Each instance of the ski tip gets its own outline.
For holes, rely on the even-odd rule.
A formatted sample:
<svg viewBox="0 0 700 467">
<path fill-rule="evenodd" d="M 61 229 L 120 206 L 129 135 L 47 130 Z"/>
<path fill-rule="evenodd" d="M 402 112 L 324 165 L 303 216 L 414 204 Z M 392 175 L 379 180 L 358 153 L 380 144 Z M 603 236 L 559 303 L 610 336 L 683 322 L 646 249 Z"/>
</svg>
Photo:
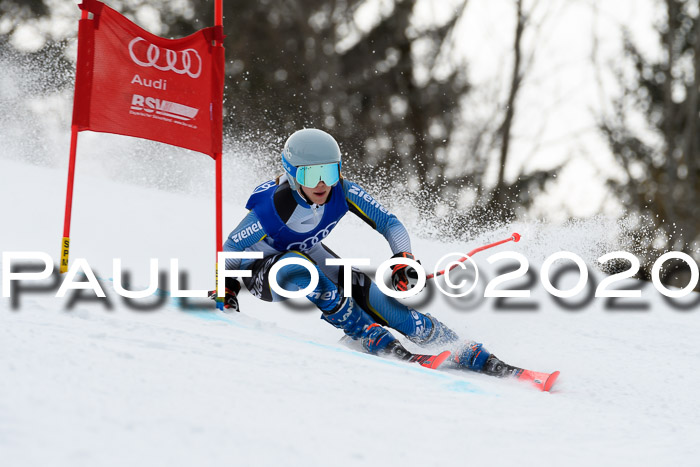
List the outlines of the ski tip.
<svg viewBox="0 0 700 467">
<path fill-rule="evenodd" d="M 554 371 L 553 373 L 537 372 L 529 370 L 524 370 L 518 375 L 518 379 L 530 382 L 541 391 L 549 391 L 557 379 L 560 373 L 559 371 Z"/>
<path fill-rule="evenodd" d="M 560 373 L 559 371 L 553 371 L 555 372 L 551 373 L 545 382 L 542 390 L 548 392 L 551 388 L 557 379 Z"/>
</svg>

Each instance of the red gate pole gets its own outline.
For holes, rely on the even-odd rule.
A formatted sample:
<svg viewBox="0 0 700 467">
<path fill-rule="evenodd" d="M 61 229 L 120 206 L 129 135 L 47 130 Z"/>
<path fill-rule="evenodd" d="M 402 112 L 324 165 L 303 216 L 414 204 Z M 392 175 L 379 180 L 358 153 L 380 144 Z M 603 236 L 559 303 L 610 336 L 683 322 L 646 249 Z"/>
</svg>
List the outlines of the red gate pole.
<svg viewBox="0 0 700 467">
<path fill-rule="evenodd" d="M 218 260 L 218 255 L 223 249 L 223 228 L 222 215 L 223 207 L 222 184 L 223 171 L 222 168 L 222 151 L 214 155 L 216 166 L 216 242 L 217 246 L 216 253 L 216 283 L 217 297 L 216 304 L 218 309 L 223 309 L 225 292 L 219 289 L 218 272 L 219 265 Z M 215 0 L 215 8 L 214 17 L 215 25 L 221 28 L 221 34 L 217 35 L 215 47 L 223 47 L 223 0 Z"/>
<path fill-rule="evenodd" d="M 76 155 L 77 150 L 78 128 L 74 124 L 71 128 L 71 136 L 68 174 L 66 199 L 63 234 L 59 269 L 60 273 L 64 273 L 68 270 L 70 239 L 70 229 L 72 209 L 72 205 L 74 182 Z"/>
<path fill-rule="evenodd" d="M 223 239 L 222 232 L 223 228 L 222 221 L 222 206 L 223 202 L 222 193 L 222 153 L 215 154 L 216 166 L 216 213 L 217 221 L 216 225 L 217 235 L 217 260 L 218 258 L 218 252 L 222 251 L 223 243 Z M 223 27 L 223 0 L 215 0 L 215 26 Z M 216 47 L 223 47 L 223 35 L 216 38 Z"/>
<path fill-rule="evenodd" d="M 71 134 L 69 164 L 67 184 L 65 212 L 63 233 L 59 269 L 60 273 L 64 273 L 68 270 L 70 239 L 70 230 L 74 182 L 77 147 L 78 135 L 78 127 L 75 125 L 71 125 Z M 89 18 L 87 10 L 82 10 L 81 15 L 81 20 L 85 20 Z"/>
</svg>

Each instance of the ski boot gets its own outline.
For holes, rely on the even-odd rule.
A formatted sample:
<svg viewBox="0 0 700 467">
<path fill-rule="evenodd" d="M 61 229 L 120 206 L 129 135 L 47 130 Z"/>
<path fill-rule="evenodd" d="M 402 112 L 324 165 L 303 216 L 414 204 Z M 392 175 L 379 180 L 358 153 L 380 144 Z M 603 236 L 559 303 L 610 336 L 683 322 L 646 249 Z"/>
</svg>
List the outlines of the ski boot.
<svg viewBox="0 0 700 467">
<path fill-rule="evenodd" d="M 379 354 L 383 356 L 392 356 L 401 360 L 417 363 L 424 367 L 434 369 L 438 367 L 452 355 L 448 350 L 435 355 L 412 354 L 385 328 L 373 321 L 371 317 L 350 298 L 345 298 L 335 309 L 328 313 L 324 313 L 322 318 L 334 326 L 343 330 L 348 338 L 359 341 L 364 351 L 371 354 Z"/>
<path fill-rule="evenodd" d="M 483 349 L 483 344 L 470 341 L 453 353 L 452 359 L 453 363 L 472 371 L 482 371 L 487 361 L 491 355 L 486 349 Z"/>
<path fill-rule="evenodd" d="M 339 304 L 331 311 L 323 313 L 322 318 L 334 326 L 344 331 L 347 336 L 360 341 L 365 351 L 371 354 L 376 354 L 386 350 L 389 345 L 395 342 L 392 347 L 402 346 L 390 332 L 378 324 L 360 307 L 355 302 L 350 296 L 341 300 Z"/>
<path fill-rule="evenodd" d="M 514 376 L 518 377 L 522 369 L 506 364 L 486 350 L 481 343 L 469 342 L 453 355 L 453 362 L 470 370 L 480 372 L 492 376 L 501 377 Z"/>
<path fill-rule="evenodd" d="M 490 355 L 487 359 L 481 371 L 483 373 L 492 376 L 501 377 L 518 377 L 523 371 L 523 369 L 509 365 L 503 362 L 494 355 Z"/>
</svg>

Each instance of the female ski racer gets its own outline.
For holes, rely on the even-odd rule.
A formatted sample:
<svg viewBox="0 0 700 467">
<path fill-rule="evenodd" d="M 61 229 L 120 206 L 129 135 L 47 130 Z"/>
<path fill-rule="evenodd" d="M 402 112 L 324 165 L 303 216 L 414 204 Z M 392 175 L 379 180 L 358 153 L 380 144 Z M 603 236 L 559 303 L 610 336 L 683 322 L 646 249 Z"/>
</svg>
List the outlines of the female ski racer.
<svg viewBox="0 0 700 467">
<path fill-rule="evenodd" d="M 335 139 L 326 132 L 316 129 L 303 129 L 292 134 L 285 143 L 281 157 L 285 174 L 256 187 L 245 206 L 250 211 L 228 237 L 223 249 L 228 252 L 263 252 L 263 259 L 226 259 L 226 270 L 251 270 L 252 276 L 242 280 L 253 295 L 265 301 L 277 301 L 285 299 L 270 289 L 270 270 L 275 263 L 286 258 L 302 258 L 318 270 L 318 286 L 306 297 L 321 310 L 323 319 L 360 342 L 365 351 L 374 354 L 392 354 L 402 358 L 411 355 L 385 327 L 390 327 L 420 346 L 448 346 L 452 352 L 451 361 L 464 368 L 497 376 L 508 376 L 519 370 L 502 362 L 483 348 L 481 343 L 461 341 L 456 333 L 429 314 L 423 314 L 383 294 L 366 274 L 353 267 L 351 297 L 344 297 L 341 285 L 341 266 L 327 266 L 326 259 L 339 257 L 321 242 L 349 210 L 385 237 L 395 257 L 414 259 L 408 234 L 403 224 L 358 185 L 341 177 L 341 151 Z M 302 290 L 310 284 L 311 274 L 302 265 L 292 264 L 279 269 L 277 283 L 286 290 Z M 414 286 L 418 276 L 414 269 L 404 264 L 396 264 L 392 270 L 392 287 L 404 291 Z M 237 279 L 227 276 L 224 302 L 227 309 L 239 311 L 238 295 L 241 286 Z"/>
</svg>

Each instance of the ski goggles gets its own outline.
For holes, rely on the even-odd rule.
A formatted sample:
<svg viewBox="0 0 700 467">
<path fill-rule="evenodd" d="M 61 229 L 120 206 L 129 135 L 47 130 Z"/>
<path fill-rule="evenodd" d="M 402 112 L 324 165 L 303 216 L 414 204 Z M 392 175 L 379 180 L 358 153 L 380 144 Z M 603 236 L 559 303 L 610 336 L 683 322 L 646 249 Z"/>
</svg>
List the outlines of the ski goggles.
<svg viewBox="0 0 700 467">
<path fill-rule="evenodd" d="M 295 177 L 296 181 L 302 185 L 310 188 L 314 188 L 322 181 L 329 186 L 333 186 L 339 181 L 340 175 L 339 163 L 331 163 L 329 164 L 302 166 L 297 167 Z"/>
<path fill-rule="evenodd" d="M 310 165 L 295 167 L 288 162 L 283 155 L 282 161 L 286 169 L 294 178 L 298 183 L 309 188 L 314 188 L 322 181 L 329 186 L 333 186 L 340 180 L 340 164 L 336 162 L 332 163 L 314 165 Z"/>
</svg>

